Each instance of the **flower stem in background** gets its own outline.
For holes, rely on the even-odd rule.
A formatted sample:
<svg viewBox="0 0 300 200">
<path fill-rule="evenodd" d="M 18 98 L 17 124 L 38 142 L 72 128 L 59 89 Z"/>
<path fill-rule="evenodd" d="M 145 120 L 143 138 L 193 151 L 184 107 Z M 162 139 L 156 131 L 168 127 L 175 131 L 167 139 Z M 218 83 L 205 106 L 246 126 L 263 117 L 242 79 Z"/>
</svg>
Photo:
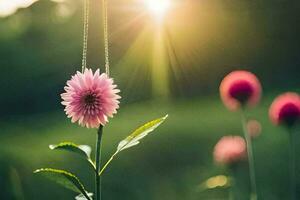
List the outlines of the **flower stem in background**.
<svg viewBox="0 0 300 200">
<path fill-rule="evenodd" d="M 234 197 L 234 191 L 232 190 L 234 190 L 232 186 L 230 187 L 229 188 L 229 200 L 235 200 Z"/>
<path fill-rule="evenodd" d="M 234 163 L 230 165 L 229 166 L 228 171 L 230 179 L 229 180 L 230 184 L 229 191 L 229 200 L 239 200 L 243 198 L 242 192 L 240 191 L 241 185 L 239 181 L 239 172 L 238 170 L 240 166 L 239 167 L 239 163 Z"/>
<path fill-rule="evenodd" d="M 234 187 L 236 187 L 234 174 L 233 169 L 229 169 L 230 184 L 229 188 L 228 192 L 229 190 L 229 200 L 235 200 L 235 196 L 236 196 L 235 192 L 236 188 Z"/>
<path fill-rule="evenodd" d="M 249 165 L 249 169 L 251 188 L 251 193 L 250 200 L 257 200 L 257 194 L 256 179 L 255 174 L 254 159 L 253 154 L 252 143 L 250 135 L 248 134 L 247 125 L 247 121 L 245 115 L 244 110 L 242 110 L 241 115 L 242 124 L 243 128 L 244 136 L 246 141 L 247 147 L 248 161 Z"/>
<path fill-rule="evenodd" d="M 101 167 L 101 147 L 103 131 L 103 127 L 101 124 L 100 126 L 97 133 L 96 149 L 95 160 L 96 164 L 95 181 L 95 192 L 96 200 L 101 200 L 101 176 L 99 175 L 99 171 Z"/>
<path fill-rule="evenodd" d="M 289 131 L 289 155 L 290 165 L 289 163 L 290 171 L 290 186 L 291 200 L 296 200 L 296 182 L 295 178 L 296 172 L 295 174 L 296 170 L 295 153 L 295 145 L 296 147 L 295 140 L 295 135 L 292 130 L 292 128 L 290 128 Z"/>
</svg>

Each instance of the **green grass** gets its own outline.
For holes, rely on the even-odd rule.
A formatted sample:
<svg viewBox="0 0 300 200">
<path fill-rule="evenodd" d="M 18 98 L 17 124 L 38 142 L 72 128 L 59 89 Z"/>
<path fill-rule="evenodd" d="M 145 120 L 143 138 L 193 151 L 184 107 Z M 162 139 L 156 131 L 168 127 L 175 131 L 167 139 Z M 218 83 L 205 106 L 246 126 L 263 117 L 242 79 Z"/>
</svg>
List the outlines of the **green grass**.
<svg viewBox="0 0 300 200">
<path fill-rule="evenodd" d="M 169 114 L 168 120 L 151 135 L 144 139 L 140 145 L 121 153 L 105 173 L 103 179 L 103 199 L 121 199 L 166 200 L 183 199 L 187 200 L 206 199 L 226 199 L 228 195 L 228 189 L 218 189 L 204 192 L 200 190 L 199 185 L 210 176 L 226 173 L 225 169 L 214 165 L 212 158 L 212 151 L 215 144 L 222 135 L 242 135 L 238 113 L 232 113 L 226 110 L 218 99 L 213 97 L 204 99 L 182 100 L 167 103 L 155 102 L 146 102 L 132 105 L 122 106 L 117 116 L 113 118 L 104 130 L 104 137 L 103 156 L 105 161 L 115 149 L 119 141 L 144 122 Z M 93 190 L 93 175 L 88 165 L 78 157 L 70 153 L 51 151 L 47 145 L 64 141 L 72 141 L 79 144 L 89 144 L 94 147 L 96 135 L 96 130 L 90 130 L 73 125 L 65 116 L 61 110 L 60 112 L 31 116 L 21 116 L 1 122 L 0 149 L 0 183 L 3 189 L 0 195 L 0 199 L 74 199 L 75 194 L 31 173 L 35 168 L 48 167 L 66 169 L 78 175 L 89 190 Z M 263 124 L 263 134 L 254 141 L 254 152 L 260 199 L 268 200 L 287 199 L 288 193 L 287 136 L 282 129 L 274 127 L 269 123 L 267 111 L 271 98 L 267 99 L 261 106 L 248 113 L 248 117 L 257 119 Z M 239 187 L 242 197 L 247 199 L 248 185 L 248 172 L 246 163 L 242 163 L 236 174 Z"/>
</svg>

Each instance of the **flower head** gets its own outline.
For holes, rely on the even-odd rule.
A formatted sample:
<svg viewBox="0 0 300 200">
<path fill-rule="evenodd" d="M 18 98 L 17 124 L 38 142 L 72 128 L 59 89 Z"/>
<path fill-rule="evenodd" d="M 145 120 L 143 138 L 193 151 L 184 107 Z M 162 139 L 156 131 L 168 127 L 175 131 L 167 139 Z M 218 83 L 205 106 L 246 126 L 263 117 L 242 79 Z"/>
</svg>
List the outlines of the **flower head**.
<svg viewBox="0 0 300 200">
<path fill-rule="evenodd" d="M 92 69 L 85 69 L 84 73 L 78 72 L 73 76 L 72 76 L 71 80 L 67 81 L 67 86 L 65 86 L 65 93 L 61 94 L 62 99 L 62 103 L 65 107 L 65 111 L 67 115 L 71 119 L 73 123 L 78 121 L 79 124 L 88 128 L 97 128 L 101 125 L 105 125 L 108 121 L 108 117 L 113 117 L 119 107 L 119 102 L 118 99 L 122 98 L 118 95 L 117 95 L 120 91 L 114 84 L 112 79 L 108 77 L 105 73 L 100 74 L 98 69 L 93 75 Z"/>
<path fill-rule="evenodd" d="M 218 142 L 215 146 L 214 149 L 214 159 L 217 163 L 222 164 L 232 164 L 236 162 L 241 160 L 246 157 L 246 145 L 245 141 L 242 137 L 238 136 L 223 136 Z"/>
<path fill-rule="evenodd" d="M 246 71 L 234 71 L 230 73 L 222 80 L 220 87 L 220 92 L 221 98 L 226 107 L 231 110 L 236 110 L 242 106 L 249 105 L 249 106 L 253 106 L 255 105 L 259 102 L 261 94 L 261 85 L 259 81 L 255 75 L 250 72 Z"/>
<path fill-rule="evenodd" d="M 300 118 L 300 97 L 297 93 L 288 92 L 279 96 L 275 99 L 270 107 L 269 114 L 271 120 L 274 124 L 279 125 L 285 125 L 289 127 L 293 126 L 296 122 L 299 122 Z"/>
</svg>

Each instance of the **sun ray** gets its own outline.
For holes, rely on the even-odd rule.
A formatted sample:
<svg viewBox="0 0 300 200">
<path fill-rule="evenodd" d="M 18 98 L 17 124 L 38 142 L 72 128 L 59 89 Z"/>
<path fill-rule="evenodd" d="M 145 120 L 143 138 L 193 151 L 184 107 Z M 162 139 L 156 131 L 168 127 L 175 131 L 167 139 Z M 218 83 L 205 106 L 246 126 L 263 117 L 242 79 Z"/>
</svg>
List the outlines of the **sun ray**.
<svg viewBox="0 0 300 200">
<path fill-rule="evenodd" d="M 151 55 L 151 47 L 149 44 L 149 40 L 151 33 L 149 29 L 149 26 L 145 26 L 143 30 L 141 31 L 128 49 L 122 59 L 116 64 L 115 73 L 124 76 L 127 78 L 119 78 L 122 80 L 127 80 L 126 83 L 121 83 L 124 87 L 124 92 L 131 97 L 132 96 L 140 96 L 136 93 L 142 93 L 145 88 L 147 88 L 147 81 L 145 81 L 149 79 L 149 72 L 151 59 L 149 55 Z"/>
<path fill-rule="evenodd" d="M 141 12 L 143 13 L 140 13 L 132 19 L 121 25 L 115 30 L 111 33 L 112 40 L 115 37 L 121 36 L 119 35 L 124 33 L 122 32 L 126 30 L 126 29 L 130 29 L 138 23 L 140 19 L 141 20 L 145 15 L 145 12 Z"/>
<path fill-rule="evenodd" d="M 154 31 L 153 41 L 152 68 L 151 66 L 152 72 L 152 88 L 153 96 L 156 98 L 162 98 L 166 99 L 170 96 L 169 73 L 169 62 L 166 50 L 166 46 L 165 33 L 164 27 L 160 26 L 158 26 Z"/>
</svg>

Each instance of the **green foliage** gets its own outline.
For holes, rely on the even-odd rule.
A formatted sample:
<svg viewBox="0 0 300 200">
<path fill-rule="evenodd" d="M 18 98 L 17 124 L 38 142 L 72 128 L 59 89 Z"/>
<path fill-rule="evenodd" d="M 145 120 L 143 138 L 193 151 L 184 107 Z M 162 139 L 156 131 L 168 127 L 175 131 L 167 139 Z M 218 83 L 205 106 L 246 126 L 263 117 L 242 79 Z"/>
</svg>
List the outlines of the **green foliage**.
<svg viewBox="0 0 300 200">
<path fill-rule="evenodd" d="M 89 163 L 92 167 L 94 169 L 95 169 L 95 165 L 91 159 L 90 157 L 91 151 L 91 147 L 87 145 L 78 145 L 74 143 L 70 142 L 63 142 L 56 145 L 49 145 L 49 148 L 52 150 L 64 150 L 75 153 L 85 158 Z"/>
<path fill-rule="evenodd" d="M 83 185 L 77 177 L 71 173 L 63 170 L 47 168 L 43 168 L 34 171 L 35 174 L 40 174 L 52 181 L 66 188 L 71 190 L 82 194 L 89 200 L 90 200 L 90 198 L 85 189 Z"/>
<path fill-rule="evenodd" d="M 127 149 L 131 147 L 139 144 L 141 139 L 148 135 L 150 132 L 154 131 L 157 127 L 163 123 L 168 116 L 167 114 L 166 116 L 159 118 L 149 122 L 138 128 L 131 134 L 119 143 L 118 147 L 117 148 L 117 152 Z"/>
<path fill-rule="evenodd" d="M 150 135 L 152 142 L 147 141 L 147 148 L 130 150 L 130 155 L 120 158 L 113 170 L 109 171 L 102 180 L 106 182 L 105 195 L 108 199 L 135 200 L 175 200 L 179 199 L 194 200 L 228 199 L 229 187 L 220 187 L 203 191 L 198 187 L 211 176 L 227 172 L 225 168 L 215 166 L 212 160 L 212 148 L 223 135 L 228 133 L 241 134 L 241 126 L 237 124 L 238 116 L 234 113 L 228 112 L 217 97 L 173 101 L 168 104 L 161 104 L 159 109 L 155 109 L 158 103 L 147 102 L 125 106 L 121 109 L 121 113 L 113 120 L 113 124 L 106 127 L 105 133 L 112 133 L 105 135 L 106 144 L 102 159 L 110 156 L 109 151 L 114 150 L 111 144 L 117 144 L 120 140 L 120 133 L 124 133 L 134 127 L 143 119 L 154 119 L 164 113 L 169 113 L 171 118 L 158 130 L 158 134 Z M 81 162 L 74 165 L 74 159 L 67 157 L 62 162 L 58 161 L 61 157 L 52 156 L 53 152 L 44 147 L 49 145 L 49 141 L 57 141 L 57 138 L 65 138 L 65 141 L 75 141 L 79 144 L 92 144 L 96 138 L 90 136 L 95 132 L 90 129 L 83 129 L 77 126 L 72 126 L 64 120 L 64 114 L 60 113 L 28 116 L 28 119 L 15 117 L 10 123 L 2 124 L 2 130 L 0 138 L 0 182 L 3 183 L 0 199 L 18 199 L 13 192 L 14 186 L 9 177 L 11 165 L 16 168 L 20 177 L 22 190 L 26 199 L 35 200 L 72 199 L 72 193 L 63 189 L 52 192 L 55 186 L 54 184 L 48 187 L 42 179 L 33 176 L 28 172 L 36 166 L 51 162 L 80 173 L 80 180 L 84 183 L 86 190 L 91 191 L 86 184 L 90 181 L 91 173 L 86 168 L 85 163 Z M 271 96 L 265 95 L 265 101 L 257 108 L 249 111 L 249 115 L 261 122 L 265 133 L 254 141 L 257 167 L 260 171 L 260 189 L 261 199 L 266 199 L 276 200 L 289 199 L 289 191 L 288 172 L 283 169 L 288 169 L 287 147 L 287 136 L 284 131 L 272 125 L 266 114 L 275 94 Z M 249 179 L 247 162 L 243 162 L 234 173 L 234 183 L 237 187 L 239 199 L 243 200 L 248 198 L 249 190 L 248 179 Z M 41 138 L 39 125 L 50 124 L 55 124 L 45 129 Z M 75 134 L 60 135 L 68 131 Z M 270 162 L 266 162 L 266 157 L 270 158 Z M 296 143 L 300 146 L 300 140 Z M 279 169 L 283 173 L 278 173 Z"/>
<path fill-rule="evenodd" d="M 118 153 L 124 150 L 139 144 L 141 139 L 142 139 L 146 136 L 151 132 L 155 130 L 158 126 L 162 124 L 168 116 L 167 114 L 166 116 L 153 120 L 143 125 L 138 128 L 132 133 L 119 143 L 119 144 L 116 151 L 105 164 L 101 170 L 100 169 L 99 175 L 101 175 L 114 158 Z"/>
<path fill-rule="evenodd" d="M 74 143 L 70 142 L 63 142 L 56 145 L 49 145 L 49 148 L 52 150 L 64 150 L 76 153 L 88 159 L 90 158 L 91 148 L 87 145 L 78 145 Z"/>
</svg>

